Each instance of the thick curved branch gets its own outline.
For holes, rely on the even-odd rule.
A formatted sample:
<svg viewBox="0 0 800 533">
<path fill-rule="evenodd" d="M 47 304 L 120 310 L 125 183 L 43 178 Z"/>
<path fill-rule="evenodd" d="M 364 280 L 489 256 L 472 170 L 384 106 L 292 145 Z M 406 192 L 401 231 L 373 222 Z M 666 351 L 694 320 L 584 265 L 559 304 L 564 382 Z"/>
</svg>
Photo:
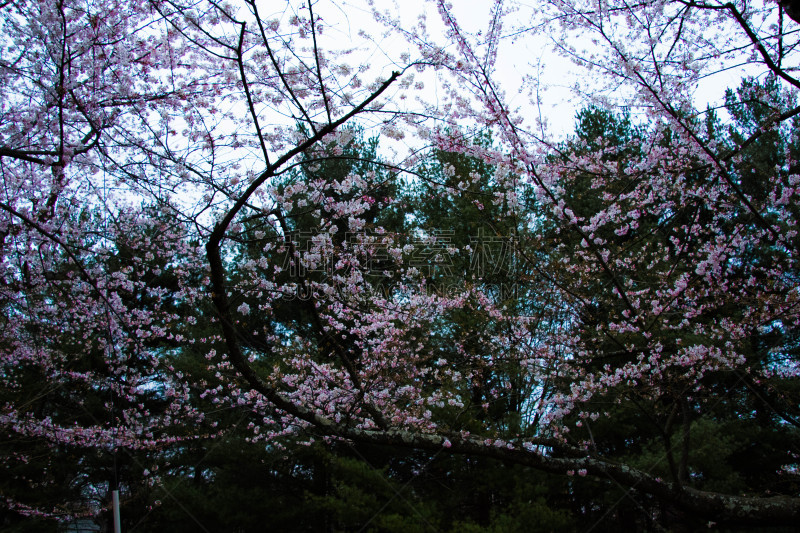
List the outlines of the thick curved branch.
<svg viewBox="0 0 800 533">
<path fill-rule="evenodd" d="M 219 244 L 228 228 L 237 214 L 245 205 L 249 199 L 263 184 L 267 180 L 276 175 L 279 169 L 294 157 L 304 152 L 319 141 L 326 135 L 333 132 L 339 127 L 361 112 L 384 92 L 387 88 L 399 78 L 401 72 L 395 71 L 379 88 L 352 110 L 335 121 L 326 125 L 313 135 L 287 152 L 266 169 L 247 189 L 216 226 L 209 237 L 208 242 Z"/>
<path fill-rule="evenodd" d="M 796 22 L 800 23 L 800 1 L 796 0 L 778 0 L 778 3 L 781 7 L 784 13 Z"/>
<path fill-rule="evenodd" d="M 293 403 L 261 379 L 250 365 L 239 344 L 239 339 L 232 318 L 229 298 L 227 293 L 226 272 L 221 256 L 221 243 L 228 228 L 238 213 L 247 203 L 249 199 L 264 182 L 274 176 L 279 169 L 293 158 L 309 149 L 326 135 L 361 112 L 376 99 L 400 76 L 401 72 L 393 72 L 389 79 L 360 104 L 334 122 L 320 129 L 317 133 L 287 152 L 266 169 L 248 188 L 228 211 L 221 221 L 216 224 L 207 241 L 206 248 L 210 269 L 210 276 L 213 302 L 218 314 L 230 361 L 252 388 L 265 396 L 279 408 L 299 418 L 320 427 L 327 427 L 331 422 L 318 415 L 311 410 Z"/>
<path fill-rule="evenodd" d="M 524 447 L 519 443 L 487 443 L 481 438 L 472 436 L 423 434 L 400 430 L 386 431 L 376 431 L 347 428 L 342 436 L 358 442 L 406 447 L 425 450 L 487 457 L 531 467 L 537 470 L 563 475 L 570 471 L 585 470 L 588 475 L 611 479 L 633 490 L 659 497 L 692 514 L 717 522 L 728 522 L 744 524 L 795 525 L 800 521 L 800 498 L 782 497 L 762 498 L 758 497 L 736 496 L 682 487 L 626 465 L 597 459 L 587 455 L 570 457 L 558 456 Z M 536 440 L 530 443 L 536 446 L 548 444 L 538 444 Z"/>
<path fill-rule="evenodd" d="M 682 4 L 699 9 L 718 11 L 727 10 L 732 14 L 737 23 L 750 40 L 752 44 L 756 49 L 764 62 L 773 73 L 794 86 L 800 88 L 800 80 L 791 76 L 783 69 L 775 63 L 762 43 L 736 6 L 729 2 L 724 4 L 716 5 L 691 1 L 681 1 Z M 786 0 L 779 2 L 782 7 L 790 2 Z M 789 16 L 793 18 L 792 14 L 786 11 Z"/>
<path fill-rule="evenodd" d="M 4 147 L 0 147 L 0 157 L 9 157 L 20 160 L 43 165 L 50 165 L 53 163 L 35 156 L 39 155 L 52 156 L 57 156 L 58 152 L 35 150 L 20 150 Z"/>
</svg>

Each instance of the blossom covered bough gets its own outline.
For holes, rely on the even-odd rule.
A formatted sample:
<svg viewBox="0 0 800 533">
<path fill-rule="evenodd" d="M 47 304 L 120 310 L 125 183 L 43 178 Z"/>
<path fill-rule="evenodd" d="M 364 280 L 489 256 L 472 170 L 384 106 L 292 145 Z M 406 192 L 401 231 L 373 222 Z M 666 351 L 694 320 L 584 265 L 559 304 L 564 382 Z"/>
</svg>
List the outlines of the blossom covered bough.
<svg viewBox="0 0 800 533">
<path fill-rule="evenodd" d="M 275 14 L 259 2 L 69 1 L 3 3 L 0 124 L 2 361 L 3 402 L 0 421 L 4 439 L 21 444 L 1 464 L 23 484 L 40 483 L 20 473 L 38 448 L 162 451 L 185 440 L 215 437 L 225 428 L 206 427 L 195 397 L 258 414 L 252 440 L 272 440 L 294 434 L 499 458 L 550 472 L 608 479 L 707 519 L 791 524 L 800 518 L 800 497 L 722 494 L 693 488 L 689 460 L 692 421 L 716 408 L 720 382 L 731 379 L 772 406 L 777 428 L 798 427 L 798 404 L 779 385 L 798 378 L 789 339 L 754 357 L 753 338 L 768 334 L 788 339 L 800 325 L 797 230 L 800 177 L 791 150 L 758 191 L 748 184 L 746 149 L 775 130 L 794 137 L 792 98 L 773 102 L 770 113 L 735 145 L 715 138 L 693 109 L 692 93 L 702 79 L 740 62 L 757 75 L 769 74 L 783 93 L 796 91 L 797 27 L 775 4 L 550 1 L 528 16 L 523 7 L 494 1 L 485 34 L 473 35 L 460 27 L 451 5 L 434 0 L 441 38 L 422 19 L 413 26 L 377 9 L 371 16 L 407 49 L 383 52 L 385 64 L 360 65 L 359 53 L 381 56 L 369 36 L 352 37 L 352 49 L 336 47 L 320 3 L 291 3 Z M 413 158 L 378 164 L 380 169 L 334 178 L 324 172 L 326 162 L 354 157 L 353 125 L 375 129 L 398 142 L 421 142 L 483 161 L 493 169 L 491 197 L 476 197 L 475 205 L 496 207 L 525 230 L 514 250 L 536 287 L 519 306 L 509 306 L 485 285 L 472 279 L 445 291 L 432 290 L 406 235 L 376 223 L 378 211 L 397 208 L 395 197 L 377 195 L 390 176 L 420 174 Z M 554 36 L 559 50 L 591 73 L 596 84 L 584 89 L 609 102 L 620 96 L 655 124 L 622 143 L 603 138 L 569 149 L 548 141 L 494 79 L 510 35 L 527 36 L 537 32 Z M 591 427 L 621 401 L 636 401 L 662 431 L 669 479 L 608 457 L 596 444 Z M 473 416 L 512 392 L 522 396 L 516 425 Z M 187 347 L 201 351 L 215 382 L 175 370 L 171 358 Z M 460 184 L 430 183 L 444 197 L 469 190 L 477 176 L 449 176 Z M 481 332 L 444 323 L 455 312 L 466 312 L 488 324 Z M 4 495 L 8 506 L 26 514 L 61 515 L 75 510 L 37 508 Z M 494 147 L 457 134 L 465 126 L 493 131 Z M 303 336 L 282 315 L 289 301 L 303 312 Z M 213 309 L 213 333 L 194 327 L 205 309 Z M 384 285 L 376 288 L 371 274 L 378 250 Z M 439 86 L 435 103 L 425 97 L 423 82 Z M 444 340 L 458 357 L 444 357 L 437 346 Z M 297 231 L 313 234 L 301 247 L 291 235 Z"/>
</svg>

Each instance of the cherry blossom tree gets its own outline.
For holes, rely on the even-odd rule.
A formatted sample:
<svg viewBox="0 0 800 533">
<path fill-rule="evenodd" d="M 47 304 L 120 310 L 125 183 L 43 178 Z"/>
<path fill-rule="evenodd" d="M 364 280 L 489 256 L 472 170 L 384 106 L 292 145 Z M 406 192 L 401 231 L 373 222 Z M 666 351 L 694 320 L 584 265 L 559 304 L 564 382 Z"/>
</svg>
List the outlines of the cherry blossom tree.
<svg viewBox="0 0 800 533">
<path fill-rule="evenodd" d="M 473 38 L 459 27 L 450 7 L 440 2 L 438 9 L 461 53 L 453 62 L 464 87 L 472 87 L 483 106 L 465 112 L 500 131 L 511 159 L 505 160 L 522 183 L 531 187 L 554 227 L 532 238 L 531 249 L 558 249 L 540 275 L 553 284 L 559 304 L 571 309 L 560 330 L 542 345 L 540 366 L 554 373 L 537 376 L 538 383 L 561 382 L 547 397 L 542 418 L 554 439 L 571 443 L 569 419 L 579 429 L 589 466 L 568 468 L 572 472 L 607 475 L 621 483 L 622 476 L 610 462 L 594 463 L 601 455 L 590 426 L 610 413 L 596 406 L 625 400 L 637 404 L 662 435 L 672 482 L 626 468 L 635 477 L 623 482 L 677 503 L 680 508 L 715 519 L 754 518 L 740 506 L 774 520 L 797 504 L 785 499 L 742 500 L 693 489 L 688 466 L 692 422 L 724 401 L 710 382 L 728 375 L 737 384 L 746 384 L 750 395 L 772 406 L 776 427 L 796 426 L 796 397 L 776 381 L 776 372 L 796 380 L 796 362 L 790 355 L 796 324 L 796 222 L 790 199 L 795 190 L 792 143 L 784 146 L 780 159 L 755 186 L 748 148 L 778 129 L 793 137 L 794 97 L 776 100 L 751 90 L 742 91 L 740 105 L 755 103 L 770 110 L 727 143 L 714 133 L 712 112 L 705 120 L 694 109 L 692 97 L 699 81 L 739 62 L 769 77 L 790 95 L 797 86 L 792 71 L 794 29 L 777 6 L 656 2 L 637 5 L 551 3 L 542 23 L 536 18 L 510 31 L 511 35 L 562 28 L 557 48 L 591 73 L 589 89 L 604 106 L 621 97 L 629 107 L 643 110 L 654 126 L 625 141 L 612 129 L 595 128 L 596 139 L 583 137 L 584 145 L 562 149 L 556 159 L 548 158 L 540 137 L 525 125 L 525 116 L 511 108 L 492 76 L 497 43 Z M 753 352 L 757 339 L 775 333 L 782 343 Z M 494 34 L 502 7 L 498 2 L 489 35 Z M 575 452 L 553 444 L 553 450 L 568 455 Z M 555 456 L 546 454 L 540 460 L 546 464 Z M 796 470 L 791 462 L 784 467 L 789 474 Z M 675 431 L 677 419 L 682 419 L 683 430 Z M 754 250 L 767 255 L 754 261 Z M 504 158 L 490 155 L 497 164 Z M 665 493 L 653 489 L 670 486 Z"/>
<path fill-rule="evenodd" d="M 381 49 L 377 38 L 344 34 L 330 5 L 288 2 L 278 10 L 255 1 L 188 3 L 170 1 L 78 2 L 73 1 L 3 3 L 2 101 L 0 131 L 3 337 L 3 438 L 22 443 L 2 460 L 22 496 L 37 483 L 24 465 L 37 450 L 159 451 L 225 429 L 203 426 L 203 416 L 190 399 L 197 396 L 253 415 L 252 440 L 273 443 L 286 436 L 400 446 L 440 453 L 485 456 L 560 474 L 608 480 L 704 520 L 794 523 L 800 513 L 797 493 L 730 495 L 703 484 L 691 460 L 693 431 L 719 409 L 726 385 L 768 409 L 769 428 L 797 437 L 797 366 L 793 341 L 798 325 L 797 196 L 795 77 L 797 29 L 778 4 L 551 1 L 528 16 L 523 7 L 493 2 L 487 28 L 479 34 L 462 30 L 452 5 L 430 2 L 439 19 L 409 23 L 377 9 L 371 16 L 405 50 Z M 590 72 L 592 84 L 580 88 L 605 106 L 619 98 L 644 113 L 642 128 L 629 136 L 601 113 L 586 117 L 580 143 L 552 143 L 496 80 L 500 55 L 519 37 L 552 35 L 559 51 Z M 464 201 L 522 233 L 513 245 L 525 301 L 510 305 L 483 280 L 470 275 L 440 291 L 420 257 L 449 266 L 460 251 L 427 228 L 405 234 L 396 179 L 424 180 L 443 203 Z M 656 429 L 665 476 L 603 447 L 590 428 L 615 421 L 621 402 L 630 402 Z M 751 114 L 734 133 L 697 110 L 692 96 L 699 82 L 738 63 L 771 82 L 771 92 L 756 83 L 731 96 L 729 109 Z M 356 126 L 446 154 L 438 175 L 424 174 L 413 155 L 363 161 Z M 172 358 L 186 345 L 204 354 L 207 373 L 192 376 L 176 370 Z M 752 152 L 776 131 L 789 140 L 771 167 Z M 71 511 L 6 496 L 6 506 L 24 514 L 68 515 Z M 510 391 L 525 391 L 502 423 L 481 415 Z M 455 132 L 491 130 L 494 142 Z M 424 83 L 437 84 L 437 100 L 424 97 Z M 798 465 L 787 461 L 781 475 L 795 479 Z M 785 442 L 783 456 L 796 458 L 796 442 Z M 104 481 L 93 479 L 80 490 L 97 490 Z M 745 407 L 727 416 L 746 417 L 753 411 Z"/>
</svg>

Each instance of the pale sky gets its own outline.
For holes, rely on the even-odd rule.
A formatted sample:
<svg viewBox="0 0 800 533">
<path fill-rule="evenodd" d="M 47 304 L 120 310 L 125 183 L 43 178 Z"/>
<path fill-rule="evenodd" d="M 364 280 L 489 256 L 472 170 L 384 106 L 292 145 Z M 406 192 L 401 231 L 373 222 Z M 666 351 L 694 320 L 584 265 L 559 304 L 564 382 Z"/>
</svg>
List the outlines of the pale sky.
<svg viewBox="0 0 800 533">
<path fill-rule="evenodd" d="M 506 101 L 511 107 L 518 106 L 525 119 L 525 127 L 553 140 L 562 138 L 573 131 L 576 113 L 587 104 L 587 97 L 572 90 L 577 83 L 591 86 L 594 80 L 568 59 L 554 53 L 555 44 L 549 35 L 511 34 L 510 24 L 525 25 L 536 12 L 536 6 L 523 6 L 510 15 L 499 50 L 495 76 L 496 80 L 505 91 Z M 415 57 L 419 54 L 409 43 L 396 36 L 382 36 L 383 27 L 372 18 L 368 0 L 321 0 L 314 4 L 315 15 L 323 17 L 325 30 L 320 43 L 322 47 L 345 48 L 358 41 L 363 47 L 348 59 L 352 62 L 359 62 L 370 67 L 369 77 L 388 76 L 404 51 Z M 441 20 L 433 5 L 423 0 L 374 0 L 375 6 L 401 18 L 403 28 L 408 29 L 416 24 L 418 15 L 424 10 L 427 14 L 427 29 L 436 40 L 443 43 Z M 487 30 L 493 0 L 452 0 L 454 14 L 463 30 L 473 35 Z M 717 103 L 723 98 L 725 88 L 737 86 L 743 73 L 739 68 L 701 81 L 695 96 L 695 107 L 703 110 L 708 102 Z M 268 18 L 276 17 L 286 21 L 291 16 L 286 3 L 264 0 L 261 13 Z M 437 85 L 428 77 L 422 97 L 436 101 Z M 627 103 L 625 96 L 611 94 L 611 102 L 624 107 Z M 358 35 L 361 30 L 368 32 L 375 40 L 367 45 Z M 524 93 L 519 93 L 523 75 L 530 76 Z M 539 116 L 545 121 L 544 130 L 535 124 Z M 451 45 L 448 51 L 457 52 Z"/>
</svg>

